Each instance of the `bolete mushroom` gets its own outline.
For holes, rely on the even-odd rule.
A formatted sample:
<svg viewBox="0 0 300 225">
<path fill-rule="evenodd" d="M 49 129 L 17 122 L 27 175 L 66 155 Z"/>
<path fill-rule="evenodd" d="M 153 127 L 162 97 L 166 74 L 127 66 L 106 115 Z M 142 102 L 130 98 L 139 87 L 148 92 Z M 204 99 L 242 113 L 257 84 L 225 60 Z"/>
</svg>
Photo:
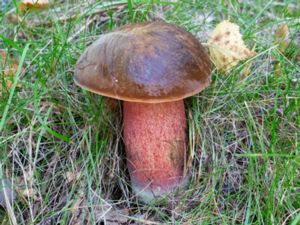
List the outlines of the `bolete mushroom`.
<svg viewBox="0 0 300 225">
<path fill-rule="evenodd" d="M 197 39 L 186 31 L 174 25 L 164 22 L 150 22 L 128 25 L 102 36 L 86 49 L 77 62 L 75 73 L 75 83 L 81 87 L 97 94 L 117 99 L 123 100 L 123 120 L 124 128 L 123 133 L 126 152 L 127 163 L 131 179 L 132 187 L 136 194 L 141 197 L 143 201 L 148 201 L 154 198 L 163 196 L 185 183 L 186 177 L 184 172 L 187 145 L 186 138 L 186 119 L 183 99 L 196 94 L 208 86 L 210 82 L 211 63 L 203 48 Z"/>
</svg>

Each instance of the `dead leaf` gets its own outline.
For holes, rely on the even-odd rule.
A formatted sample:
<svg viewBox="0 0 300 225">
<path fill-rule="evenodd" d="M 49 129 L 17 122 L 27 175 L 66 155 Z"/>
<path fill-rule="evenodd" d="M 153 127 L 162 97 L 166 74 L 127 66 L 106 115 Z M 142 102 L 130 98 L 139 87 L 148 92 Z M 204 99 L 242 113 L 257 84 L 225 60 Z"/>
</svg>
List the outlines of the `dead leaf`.
<svg viewBox="0 0 300 225">
<path fill-rule="evenodd" d="M 0 51 L 0 74 L 3 73 L 4 75 L 4 81 L 6 85 L 7 88 L 11 88 L 13 83 L 13 78 L 15 75 L 18 69 L 18 62 L 15 60 L 11 60 L 9 56 L 7 55 L 5 51 L 1 50 Z M 0 81 L 0 91 L 2 88 L 2 78 Z M 17 83 L 17 87 L 21 87 L 21 85 Z"/>
<path fill-rule="evenodd" d="M 211 59 L 215 65 L 218 70 L 225 72 L 231 69 L 238 64 L 241 60 L 245 60 L 253 56 L 257 53 L 248 49 L 245 45 L 243 39 L 242 41 L 242 36 L 239 31 L 239 26 L 226 20 L 218 24 L 214 30 L 208 42 L 209 51 Z"/>
<path fill-rule="evenodd" d="M 18 64 L 15 62 L 10 62 L 9 63 L 10 59 L 7 55 L 5 51 L 0 51 L 0 57 L 1 61 L 0 59 L 1 70 L 4 71 L 4 75 L 7 76 L 11 76 L 9 75 L 14 74 L 16 73 L 18 68 Z M 6 64 L 11 64 L 7 66 L 6 65 Z"/>
<path fill-rule="evenodd" d="M 69 171 L 67 172 L 66 173 L 66 179 L 67 179 L 69 183 L 73 184 L 80 176 L 80 173 L 76 171 Z"/>
<path fill-rule="evenodd" d="M 48 7 L 49 5 L 49 1 L 47 0 L 23 0 L 19 6 L 19 10 L 22 12 L 29 11 L 27 10 L 31 11 L 34 11 L 44 9 Z"/>
<path fill-rule="evenodd" d="M 146 214 L 136 214 L 131 216 L 132 220 L 136 222 L 132 222 L 129 224 L 136 225 L 141 225 L 139 224 L 148 225 L 160 225 L 163 223 L 159 222 L 155 222 L 155 220 L 154 216 L 149 216 L 148 213 L 144 213 Z"/>
<path fill-rule="evenodd" d="M 248 77 L 251 71 L 251 68 L 253 61 L 252 61 L 250 62 L 246 65 L 245 66 L 243 69 L 242 76 L 241 75 L 241 80 L 247 77 L 247 75 Z M 252 49 L 250 50 L 254 52 L 255 52 L 255 49 L 256 45 L 254 45 Z"/>
<path fill-rule="evenodd" d="M 275 64 L 274 69 L 274 75 L 277 76 L 281 76 L 282 74 L 283 73 L 281 64 L 278 62 L 279 63 Z"/>
<path fill-rule="evenodd" d="M 25 189 L 17 191 L 21 194 L 20 195 L 26 198 L 30 198 L 37 199 L 37 194 L 38 194 L 36 190 L 33 188 L 27 188 Z"/>
<path fill-rule="evenodd" d="M 19 20 L 19 17 L 17 15 L 13 14 L 9 14 L 7 17 L 7 22 L 10 23 L 14 24 L 18 24 Z"/>
<path fill-rule="evenodd" d="M 286 49 L 289 43 L 289 29 L 287 25 L 285 24 L 283 24 L 276 30 L 275 35 L 275 44 L 278 44 L 278 49 L 280 52 L 284 52 Z"/>
<path fill-rule="evenodd" d="M 121 209 L 116 209 L 108 206 L 104 206 L 102 207 L 97 208 L 99 209 L 95 209 L 95 213 L 96 221 L 99 222 L 103 222 L 106 224 L 116 225 L 120 224 L 124 224 L 128 223 L 128 221 L 129 209 L 125 208 Z"/>
<path fill-rule="evenodd" d="M 283 24 L 276 30 L 275 35 L 275 43 L 277 46 L 278 51 L 279 51 L 282 53 L 284 53 L 287 48 L 289 44 L 289 29 L 287 25 L 285 24 Z M 283 73 L 282 66 L 279 61 L 277 61 L 275 56 L 272 56 L 272 59 L 275 64 L 274 65 L 274 75 L 277 76 L 282 76 Z"/>
</svg>

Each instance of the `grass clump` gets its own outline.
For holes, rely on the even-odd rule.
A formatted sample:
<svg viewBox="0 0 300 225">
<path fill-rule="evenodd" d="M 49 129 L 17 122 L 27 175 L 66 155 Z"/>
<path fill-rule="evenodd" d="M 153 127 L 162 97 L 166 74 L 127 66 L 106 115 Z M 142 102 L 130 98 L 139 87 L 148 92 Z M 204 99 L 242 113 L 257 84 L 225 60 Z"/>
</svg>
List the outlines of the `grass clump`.
<svg viewBox="0 0 300 225">
<path fill-rule="evenodd" d="M 18 196 L 11 209 L 1 211 L 0 216 L 2 223 L 29 224 L 100 224 L 104 223 L 137 224 L 299 224 L 300 179 L 300 112 L 299 25 L 297 1 L 279 2 L 267 2 L 259 1 L 255 4 L 249 2 L 205 1 L 171 1 L 68 1 L 56 2 L 46 11 L 21 14 L 17 11 L 15 3 L 2 4 L 0 10 L 0 47 L 13 57 L 19 60 L 19 66 L 24 68 L 24 72 L 18 71 L 15 81 L 22 86 L 10 89 L 3 84 L 0 100 L 0 170 L 2 178 L 9 178 Z M 257 56 L 253 58 L 249 75 L 241 80 L 246 61 L 227 74 L 220 74 L 215 70 L 212 75 L 212 85 L 203 92 L 186 101 L 189 129 L 189 145 L 192 162 L 192 175 L 187 189 L 160 206 L 140 204 L 131 192 L 124 157 L 121 133 L 121 104 L 113 101 L 114 110 L 107 109 L 105 99 L 78 88 L 73 81 L 73 73 L 76 61 L 85 48 L 102 34 L 127 23 L 162 19 L 183 27 L 198 37 L 201 42 L 205 43 L 210 33 L 217 23 L 228 18 L 239 25 L 245 41 L 250 45 L 256 45 Z M 289 46 L 283 53 L 278 51 L 274 42 L 274 34 L 277 27 L 284 23 L 290 28 Z M 279 74 L 274 69 L 277 62 L 282 66 Z M 1 80 L 5 78 L 1 72 Z"/>
</svg>

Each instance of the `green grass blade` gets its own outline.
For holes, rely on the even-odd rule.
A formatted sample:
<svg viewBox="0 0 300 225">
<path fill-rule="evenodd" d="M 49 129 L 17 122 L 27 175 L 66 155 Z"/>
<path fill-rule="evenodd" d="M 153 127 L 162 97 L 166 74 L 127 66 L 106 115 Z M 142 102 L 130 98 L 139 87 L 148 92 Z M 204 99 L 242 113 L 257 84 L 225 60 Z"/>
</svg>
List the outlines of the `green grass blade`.
<svg viewBox="0 0 300 225">
<path fill-rule="evenodd" d="M 44 120 L 41 115 L 39 111 L 38 105 L 39 107 L 38 92 L 37 85 L 35 85 L 34 90 L 34 109 L 39 122 L 40 122 L 43 128 L 50 134 L 54 136 L 59 139 L 68 143 L 70 143 L 71 139 L 70 138 L 59 133 L 49 128 Z M 53 109 L 51 105 L 49 110 Z"/>
<path fill-rule="evenodd" d="M 299 225 L 300 221 L 300 212 L 296 217 L 291 224 L 292 225 Z"/>
<path fill-rule="evenodd" d="M 6 104 L 2 117 L 0 123 L 0 132 L 1 132 L 4 126 L 9 109 L 14 95 L 17 84 L 18 83 L 21 72 L 23 65 L 23 64 L 25 60 L 26 54 L 29 48 L 29 44 L 26 44 L 26 45 L 23 51 L 20 62 L 19 63 L 18 67 L 14 80 L 12 87 L 10 91 L 10 93 L 8 101 Z"/>
<path fill-rule="evenodd" d="M 127 2 L 129 13 L 131 20 L 135 19 L 134 18 L 134 14 L 132 1 L 130 0 L 127 1 Z"/>
</svg>

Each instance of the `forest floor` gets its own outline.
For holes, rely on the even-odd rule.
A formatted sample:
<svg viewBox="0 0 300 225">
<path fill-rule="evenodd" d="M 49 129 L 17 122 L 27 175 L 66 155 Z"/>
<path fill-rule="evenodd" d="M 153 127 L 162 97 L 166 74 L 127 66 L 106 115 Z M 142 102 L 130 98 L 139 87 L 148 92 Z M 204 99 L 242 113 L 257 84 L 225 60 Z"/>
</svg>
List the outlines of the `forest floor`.
<svg viewBox="0 0 300 225">
<path fill-rule="evenodd" d="M 1 224 L 204 224 L 300 224 L 300 32 L 300 6 L 298 1 L 208 1 L 188 0 L 175 2 L 154 0 L 150 1 L 81 1 L 69 0 L 65 1 L 54 1 L 46 10 L 24 13 L 19 12 L 16 1 L 4 1 L 0 7 L 0 48 L 12 59 L 17 60 L 18 71 L 12 87 L 4 82 L 3 66 L 0 74 L 2 85 L 0 97 L 0 179 L 5 186 L 0 193 L 0 203 L 5 206 L 0 212 Z M 188 124 L 189 150 L 191 177 L 185 189 L 168 198 L 159 205 L 141 203 L 131 190 L 122 141 L 121 102 L 115 103 L 115 113 L 107 108 L 105 98 L 83 90 L 74 84 L 73 77 L 76 61 L 85 49 L 102 34 L 128 23 L 144 21 L 163 20 L 181 26 L 196 36 L 205 47 L 210 34 L 218 23 L 227 19 L 239 25 L 246 45 L 255 48 L 257 55 L 224 74 L 213 70 L 211 85 L 198 95 L 189 98 L 185 101 Z M 283 53 L 278 50 L 274 36 L 277 29 L 285 23 L 289 29 L 288 46 Z M 12 193 L 8 190 L 15 190 L 14 201 L 3 202 L 3 198 Z M 245 68 L 249 72 L 244 76 Z"/>
</svg>

